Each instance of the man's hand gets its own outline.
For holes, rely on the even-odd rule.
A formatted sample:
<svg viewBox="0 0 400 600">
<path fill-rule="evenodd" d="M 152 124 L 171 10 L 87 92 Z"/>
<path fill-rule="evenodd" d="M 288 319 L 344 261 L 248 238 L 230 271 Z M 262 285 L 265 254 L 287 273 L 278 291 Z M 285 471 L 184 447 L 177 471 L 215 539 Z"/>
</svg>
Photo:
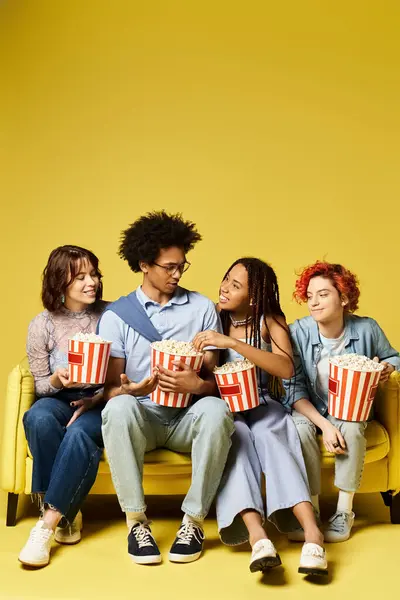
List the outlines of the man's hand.
<svg viewBox="0 0 400 600">
<path fill-rule="evenodd" d="M 191 367 L 184 363 L 177 360 L 172 363 L 180 369 L 177 371 L 172 371 L 165 368 L 160 365 L 155 367 L 158 374 L 158 380 L 160 389 L 164 392 L 189 393 L 194 394 L 198 393 L 203 381 Z"/>
<path fill-rule="evenodd" d="M 345 454 L 346 444 L 344 439 L 340 431 L 332 424 L 327 419 L 322 428 L 323 440 L 324 445 L 328 452 L 336 454 Z"/>
<path fill-rule="evenodd" d="M 136 396 L 148 396 L 156 388 L 158 381 L 158 377 L 157 373 L 153 373 L 153 375 L 142 380 L 141 382 L 137 383 L 134 382 L 129 379 L 126 374 L 122 373 L 120 376 L 121 385 L 120 388 L 120 395 L 125 394 Z"/>
<path fill-rule="evenodd" d="M 395 367 L 391 364 L 384 361 L 381 364 L 385 365 L 385 367 L 381 373 L 380 377 L 379 382 L 382 383 L 386 382 L 390 376 L 390 375 L 395 369 Z M 380 361 L 379 357 L 375 356 L 373 360 L 379 363 Z"/>
</svg>

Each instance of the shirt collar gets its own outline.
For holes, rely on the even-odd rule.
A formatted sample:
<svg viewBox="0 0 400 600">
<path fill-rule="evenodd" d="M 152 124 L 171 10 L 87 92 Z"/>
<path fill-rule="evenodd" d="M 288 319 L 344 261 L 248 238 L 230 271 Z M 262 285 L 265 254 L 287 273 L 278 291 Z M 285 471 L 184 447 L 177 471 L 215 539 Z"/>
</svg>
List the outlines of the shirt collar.
<svg viewBox="0 0 400 600">
<path fill-rule="evenodd" d="M 164 308 L 173 304 L 179 305 L 186 304 L 189 300 L 187 290 L 178 286 L 173 296 L 166 305 L 161 308 Z M 136 294 L 138 299 L 142 305 L 146 308 L 151 305 L 160 306 L 157 302 L 148 297 L 143 291 L 140 285 L 136 290 Z"/>
<path fill-rule="evenodd" d="M 345 315 L 345 326 L 344 330 L 346 341 L 353 340 L 358 340 L 359 336 L 357 332 L 355 327 L 354 320 L 351 315 Z M 320 344 L 320 339 L 318 327 L 317 322 L 313 320 L 311 324 L 310 337 L 311 335 L 311 344 L 316 345 Z"/>
</svg>

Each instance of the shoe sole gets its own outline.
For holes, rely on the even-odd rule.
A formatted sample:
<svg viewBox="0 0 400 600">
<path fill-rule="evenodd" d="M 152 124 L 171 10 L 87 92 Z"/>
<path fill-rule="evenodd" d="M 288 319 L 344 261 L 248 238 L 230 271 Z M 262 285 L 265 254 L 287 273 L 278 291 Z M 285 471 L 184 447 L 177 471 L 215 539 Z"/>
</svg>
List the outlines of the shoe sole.
<svg viewBox="0 0 400 600">
<path fill-rule="evenodd" d="M 48 565 L 50 561 L 51 560 L 48 560 L 44 562 L 28 562 L 27 560 L 23 560 L 19 558 L 18 559 L 20 563 L 21 561 L 21 564 L 31 567 L 43 567 Z"/>
<path fill-rule="evenodd" d="M 54 538 L 57 543 L 65 545 L 74 545 L 80 542 L 82 538 L 82 537 L 79 533 L 79 536 L 73 537 L 72 536 L 67 539 L 69 540 L 65 539 L 58 538 L 56 535 L 55 538 Z"/>
<path fill-rule="evenodd" d="M 249 568 L 252 573 L 260 571 L 264 572 L 276 567 L 280 566 L 282 563 L 279 554 L 274 557 L 265 557 L 255 560 L 251 563 Z"/>
<path fill-rule="evenodd" d="M 202 553 L 202 551 L 198 552 L 198 553 L 190 555 L 183 555 L 171 553 L 169 553 L 168 557 L 170 562 L 183 563 L 188 563 L 193 562 L 199 559 Z"/>
<path fill-rule="evenodd" d="M 306 575 L 323 576 L 327 576 L 328 574 L 328 569 L 320 569 L 313 567 L 299 567 L 298 569 L 298 573 Z"/>
<path fill-rule="evenodd" d="M 157 555 L 140 557 L 130 554 L 129 555 L 133 561 L 137 564 L 148 565 L 161 563 L 162 560 L 161 555 Z"/>
</svg>

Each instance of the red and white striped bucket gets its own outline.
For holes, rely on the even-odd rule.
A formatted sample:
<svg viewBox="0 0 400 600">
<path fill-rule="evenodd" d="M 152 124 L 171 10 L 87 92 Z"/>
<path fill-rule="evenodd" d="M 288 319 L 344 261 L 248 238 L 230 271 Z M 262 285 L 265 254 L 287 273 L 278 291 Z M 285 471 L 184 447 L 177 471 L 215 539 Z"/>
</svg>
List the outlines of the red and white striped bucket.
<svg viewBox="0 0 400 600">
<path fill-rule="evenodd" d="M 253 366 L 238 372 L 221 374 L 222 373 L 214 373 L 221 397 L 227 402 L 231 412 L 239 412 L 249 410 L 259 405 L 259 398 L 256 371 L 255 367 Z"/>
<path fill-rule="evenodd" d="M 202 366 L 204 355 L 203 353 L 199 353 L 193 356 L 182 356 L 158 350 L 151 345 L 151 373 L 154 367 L 160 365 L 169 370 L 175 371 L 179 371 L 179 367 L 171 363 L 178 360 L 190 366 L 196 373 L 200 372 Z M 164 406 L 176 408 L 184 408 L 188 406 L 193 394 L 187 393 L 163 392 L 158 386 L 150 395 L 151 400 L 157 404 Z"/>
<path fill-rule="evenodd" d="M 367 421 L 369 416 L 378 385 L 381 374 L 381 371 L 375 370 L 370 372 L 362 371 L 358 371 L 338 366 L 330 362 L 329 367 L 328 402 L 328 413 L 332 416 L 342 420 L 358 422 Z"/>
<path fill-rule="evenodd" d="M 103 384 L 105 380 L 111 349 L 111 342 L 95 342 L 79 341 L 70 339 L 68 342 L 68 363 L 69 377 L 72 382 L 90 384 Z"/>
</svg>

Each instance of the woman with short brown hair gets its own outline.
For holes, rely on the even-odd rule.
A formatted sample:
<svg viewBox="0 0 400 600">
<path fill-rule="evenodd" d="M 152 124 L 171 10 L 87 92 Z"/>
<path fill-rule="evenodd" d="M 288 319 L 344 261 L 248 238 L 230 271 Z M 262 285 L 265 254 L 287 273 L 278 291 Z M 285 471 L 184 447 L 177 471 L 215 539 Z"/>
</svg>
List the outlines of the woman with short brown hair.
<svg viewBox="0 0 400 600">
<path fill-rule="evenodd" d="M 97 257 L 90 251 L 79 246 L 65 245 L 52 250 L 43 273 L 42 300 L 45 310 L 35 317 L 28 326 L 27 351 L 31 371 L 34 378 L 36 401 L 24 415 L 23 422 L 28 443 L 33 459 L 32 492 L 39 500 L 41 516 L 19 556 L 19 560 L 24 564 L 32 566 L 44 566 L 48 564 L 52 539 L 65 544 L 77 543 L 81 540 L 82 518 L 79 509 L 95 480 L 103 446 L 101 431 L 101 411 L 103 407 L 101 386 L 78 384 L 70 381 L 68 373 L 68 339 L 77 334 L 94 333 L 100 316 L 105 307 L 102 297 L 102 286 Z"/>
</svg>

